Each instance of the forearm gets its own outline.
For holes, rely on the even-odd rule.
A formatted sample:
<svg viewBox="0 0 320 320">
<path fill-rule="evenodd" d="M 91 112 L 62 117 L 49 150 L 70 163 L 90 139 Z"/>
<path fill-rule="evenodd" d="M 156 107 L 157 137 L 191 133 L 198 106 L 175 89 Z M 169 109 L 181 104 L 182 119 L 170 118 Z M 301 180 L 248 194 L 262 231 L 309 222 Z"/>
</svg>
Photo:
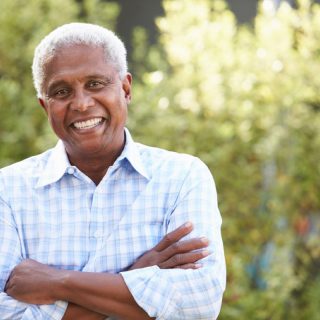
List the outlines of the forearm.
<svg viewBox="0 0 320 320">
<path fill-rule="evenodd" d="M 103 320 L 107 317 L 106 316 L 99 313 L 89 310 L 78 305 L 71 303 L 70 302 L 62 320 L 75 320 L 73 319 L 82 320 Z"/>
<path fill-rule="evenodd" d="M 6 292 L 10 295 L 18 300 L 37 305 L 52 304 L 59 299 L 71 301 L 70 294 L 64 287 L 71 289 L 71 295 L 74 287 L 66 283 L 71 274 L 79 275 L 80 273 L 53 268 L 30 259 L 26 259 L 14 268 L 6 285 Z M 165 236 L 153 249 L 149 250 L 132 265 L 130 270 L 157 265 L 162 268 L 171 268 L 178 267 L 184 269 L 196 269 L 199 267 L 194 263 L 206 255 L 200 249 L 207 247 L 208 243 L 206 239 L 200 238 L 196 238 L 191 240 L 178 242 L 192 231 L 192 223 L 186 223 Z M 98 313 L 86 308 L 99 308 L 99 305 L 94 307 L 90 301 L 89 307 L 85 308 L 80 305 L 83 298 L 77 294 L 73 299 L 78 304 L 69 303 L 67 309 L 67 302 L 58 301 L 65 304 L 63 312 L 66 310 L 63 320 L 74 319 L 97 320 L 106 318 L 106 314 Z M 121 294 L 119 299 L 115 297 L 116 301 L 120 306 L 124 303 L 126 308 L 130 308 L 130 319 L 137 317 L 142 318 L 141 312 L 132 299 L 130 294 L 125 290 L 125 295 Z M 104 286 L 101 293 L 104 297 L 110 297 Z M 94 278 L 103 276 L 106 282 L 108 274 L 102 273 Z M 116 282 L 116 289 L 111 288 L 113 297 L 119 287 Z M 120 276 L 109 276 L 109 280 L 113 280 Z M 122 318 L 128 318 L 125 314 Z M 89 277 L 89 272 L 85 277 Z M 132 308 L 136 309 L 139 311 L 132 310 Z M 117 316 L 117 310 L 114 311 Z M 79 287 L 79 283 L 75 282 Z M 96 297 L 95 300 L 100 301 Z"/>
<path fill-rule="evenodd" d="M 94 273 L 71 271 L 63 271 L 62 274 L 61 281 L 55 284 L 55 299 L 68 301 L 105 316 L 116 316 L 122 319 L 135 320 L 150 319 L 143 309 L 139 307 L 133 298 L 121 275 L 104 273 Z M 95 320 L 100 318 L 91 318 Z M 68 319 L 72 319 L 71 315 Z"/>
</svg>

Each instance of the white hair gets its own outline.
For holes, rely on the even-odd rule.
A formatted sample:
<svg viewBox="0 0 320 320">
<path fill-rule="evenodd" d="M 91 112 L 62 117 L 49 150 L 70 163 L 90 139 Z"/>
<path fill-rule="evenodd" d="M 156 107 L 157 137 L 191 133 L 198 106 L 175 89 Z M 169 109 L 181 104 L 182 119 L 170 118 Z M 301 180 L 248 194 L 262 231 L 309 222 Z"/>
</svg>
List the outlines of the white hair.
<svg viewBox="0 0 320 320">
<path fill-rule="evenodd" d="M 126 50 L 122 41 L 111 31 L 103 27 L 97 25 L 85 23 L 75 23 L 75 22 L 60 26 L 44 37 L 35 50 L 33 59 L 32 70 L 34 85 L 37 92 L 37 95 L 40 99 L 42 95 L 43 83 L 45 79 L 45 65 L 49 58 L 53 56 L 56 50 L 65 46 L 69 46 L 75 44 L 82 44 L 100 47 L 104 50 L 106 61 L 113 63 L 117 70 L 121 79 L 123 79 L 127 72 Z"/>
</svg>

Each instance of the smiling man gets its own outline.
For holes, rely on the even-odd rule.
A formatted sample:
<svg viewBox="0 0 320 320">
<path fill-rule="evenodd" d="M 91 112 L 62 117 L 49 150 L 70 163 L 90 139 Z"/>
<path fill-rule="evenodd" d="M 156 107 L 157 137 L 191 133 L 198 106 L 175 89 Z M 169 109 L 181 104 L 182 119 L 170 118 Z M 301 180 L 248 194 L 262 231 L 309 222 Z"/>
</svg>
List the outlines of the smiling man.
<svg viewBox="0 0 320 320">
<path fill-rule="evenodd" d="M 127 116 L 127 106 L 131 98 L 131 76 L 128 72 L 124 77 L 120 78 L 118 70 L 113 62 L 106 62 L 106 58 L 102 47 L 77 44 L 70 44 L 57 49 L 52 57 L 48 58 L 44 66 L 45 74 L 39 100 L 47 114 L 51 125 L 56 134 L 63 142 L 70 161 L 74 165 L 88 176 L 98 185 L 108 169 L 122 152 L 125 141 L 124 128 Z"/>
<path fill-rule="evenodd" d="M 45 37 L 36 49 L 33 64 L 33 76 L 38 98 L 59 141 L 55 148 L 0 170 L 0 314 L 2 320 L 28 319 L 104 319 L 111 316 L 120 319 L 216 319 L 219 313 L 225 284 L 225 266 L 221 233 L 221 219 L 218 208 L 214 181 L 207 167 L 197 158 L 135 143 L 126 127 L 127 107 L 131 99 L 131 75 L 127 72 L 126 51 L 121 41 L 110 31 L 94 24 L 72 23 L 58 28 Z"/>
</svg>

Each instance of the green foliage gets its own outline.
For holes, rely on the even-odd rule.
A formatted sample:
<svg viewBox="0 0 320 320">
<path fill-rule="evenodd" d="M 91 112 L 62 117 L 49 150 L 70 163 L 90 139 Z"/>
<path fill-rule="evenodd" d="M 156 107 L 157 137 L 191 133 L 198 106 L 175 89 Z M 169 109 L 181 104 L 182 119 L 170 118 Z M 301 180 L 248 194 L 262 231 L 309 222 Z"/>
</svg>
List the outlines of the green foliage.
<svg viewBox="0 0 320 320">
<path fill-rule="evenodd" d="M 284 3 L 277 12 L 261 6 L 253 26 L 238 27 L 234 16 L 222 0 L 164 0 L 165 16 L 157 21 L 161 34 L 159 45 L 151 48 L 146 45 L 147 33 L 142 29 L 135 30 L 132 70 L 135 76 L 133 97 L 128 124 L 136 140 L 152 145 L 196 155 L 205 161 L 213 172 L 218 190 L 220 208 L 223 216 L 223 231 L 228 271 L 228 284 L 220 319 L 255 320 L 301 319 L 316 320 L 320 311 L 319 301 L 320 287 L 319 269 L 320 263 L 319 236 L 320 232 L 320 152 L 320 76 L 320 7 L 307 0 L 300 0 L 295 10 Z M 22 0 L 0 0 L 0 167 L 39 152 L 52 145 L 56 139 L 49 128 L 45 115 L 37 103 L 31 77 L 31 64 L 34 47 L 45 34 L 62 23 L 81 20 L 113 27 L 119 8 L 115 3 L 93 0 L 30 0 L 27 5 Z"/>
<path fill-rule="evenodd" d="M 319 243 L 319 229 L 320 195 L 320 100 L 319 96 L 320 80 L 320 7 L 307 0 L 299 1 L 296 10 L 284 2 L 277 12 L 271 8 L 261 6 L 253 26 L 238 27 L 234 16 L 223 1 L 197 0 L 182 1 L 176 0 L 164 0 L 165 17 L 157 19 L 161 35 L 159 47 L 149 49 L 143 44 L 147 34 L 137 29 L 135 43 L 137 48 L 133 72 L 140 72 L 134 88 L 134 98 L 130 111 L 129 126 L 137 139 L 145 143 L 197 155 L 205 161 L 213 172 L 218 189 L 220 207 L 224 221 L 223 231 L 228 269 L 228 285 L 220 319 L 317 319 L 320 311 L 319 298 L 319 280 L 314 281 L 319 268 L 320 254 L 314 246 Z"/>
<path fill-rule="evenodd" d="M 31 66 L 34 48 L 43 37 L 54 28 L 64 23 L 81 20 L 113 27 L 119 8 L 114 2 L 106 4 L 97 0 L 70 1 L 60 0 L 31 0 L 26 3 L 20 0 L 1 0 L 0 5 L 0 125 L 0 167 L 39 152 L 52 145 L 56 139 L 48 127 L 46 118 L 37 101 L 31 78 Z"/>
</svg>

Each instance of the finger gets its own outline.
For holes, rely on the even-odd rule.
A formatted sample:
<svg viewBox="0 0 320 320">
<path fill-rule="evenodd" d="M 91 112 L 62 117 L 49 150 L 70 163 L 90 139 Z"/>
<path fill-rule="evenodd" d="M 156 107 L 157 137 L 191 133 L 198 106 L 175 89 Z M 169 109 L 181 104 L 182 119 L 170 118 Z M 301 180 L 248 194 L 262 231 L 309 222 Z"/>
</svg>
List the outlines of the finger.
<svg viewBox="0 0 320 320">
<path fill-rule="evenodd" d="M 190 263 L 186 264 L 173 267 L 176 269 L 198 269 L 202 267 L 202 264 L 198 263 Z"/>
<path fill-rule="evenodd" d="M 195 238 L 183 241 L 176 242 L 171 245 L 160 253 L 161 257 L 161 261 L 163 261 L 167 260 L 177 254 L 182 253 L 192 252 L 192 251 L 205 248 L 209 245 L 209 240 L 205 237 L 201 237 L 199 238 Z"/>
<path fill-rule="evenodd" d="M 12 282 L 12 278 L 14 277 L 14 269 L 13 269 L 8 279 L 7 280 L 6 284 L 5 285 L 4 292 L 6 292 L 11 289 L 12 285 L 11 286 Z"/>
<path fill-rule="evenodd" d="M 159 263 L 159 267 L 163 269 L 166 268 L 172 268 L 186 264 L 193 263 L 194 263 L 206 257 L 210 254 L 209 250 L 204 250 L 198 251 L 185 253 L 177 254 L 173 256 L 167 260 L 161 263 Z"/>
<path fill-rule="evenodd" d="M 167 248 L 174 243 L 175 243 L 188 234 L 193 230 L 193 226 L 191 222 L 186 222 L 186 223 L 169 233 L 162 238 L 162 240 L 151 250 L 155 250 L 159 252 L 162 251 Z"/>
<path fill-rule="evenodd" d="M 4 292 L 8 293 L 6 292 L 8 292 L 8 289 L 9 291 L 11 286 L 10 283 L 10 278 L 9 278 L 6 283 L 4 290 Z"/>
</svg>

